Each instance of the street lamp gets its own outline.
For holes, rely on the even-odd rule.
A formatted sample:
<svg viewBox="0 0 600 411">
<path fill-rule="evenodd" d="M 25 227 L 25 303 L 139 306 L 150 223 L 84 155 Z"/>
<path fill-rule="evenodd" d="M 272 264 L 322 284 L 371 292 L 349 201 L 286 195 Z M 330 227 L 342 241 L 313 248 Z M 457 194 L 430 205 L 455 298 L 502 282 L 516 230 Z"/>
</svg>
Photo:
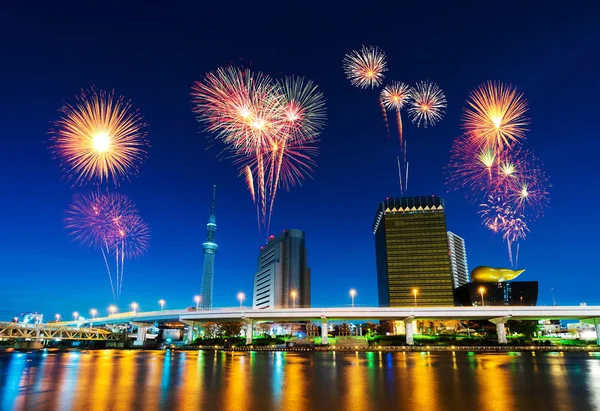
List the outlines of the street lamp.
<svg viewBox="0 0 600 411">
<path fill-rule="evenodd" d="M 553 301 L 553 305 L 556 306 L 556 304 L 557 306 L 554 292 L 554 288 L 551 288 Z"/>
<path fill-rule="evenodd" d="M 352 307 L 354 307 L 354 299 L 356 295 L 356 291 L 355 289 L 351 289 L 350 291 L 350 295 L 352 300 Z"/>
<path fill-rule="evenodd" d="M 108 307 L 108 310 L 110 314 L 115 314 L 117 310 L 116 306 L 112 305 Z"/>
<path fill-rule="evenodd" d="M 245 298 L 245 294 L 243 292 L 239 292 L 237 295 L 238 300 L 239 298 L 240 304 L 240 308 L 243 308 L 243 305 L 242 305 Z"/>
<path fill-rule="evenodd" d="M 61 314 L 57 314 L 55 315 L 56 321 L 57 322 L 59 322 L 61 316 L 59 315 Z"/>
<path fill-rule="evenodd" d="M 411 291 L 413 291 L 414 299 L 414 304 L 416 308 L 417 306 L 417 296 L 418 290 L 419 289 L 415 288 Z"/>
<path fill-rule="evenodd" d="M 479 287 L 479 289 L 478 290 L 481 296 L 482 306 L 485 306 L 484 298 L 484 294 L 486 290 L 484 287 Z"/>
<path fill-rule="evenodd" d="M 294 290 L 292 290 L 291 293 L 293 304 L 293 308 L 295 308 L 295 301 L 297 294 L 298 293 Z"/>
<path fill-rule="evenodd" d="M 79 316 L 79 313 L 77 312 L 73 312 L 73 316 L 75 320 L 77 320 Z"/>
<path fill-rule="evenodd" d="M 199 304 L 201 300 L 201 297 L 197 295 L 194 298 L 195 303 L 196 301 L 196 309 L 198 312 L 199 306 Z"/>
<path fill-rule="evenodd" d="M 162 313 L 164 309 L 165 301 L 164 299 L 161 299 L 160 298 L 159 303 L 161 307 L 161 313 Z"/>
<path fill-rule="evenodd" d="M 138 308 L 138 304 L 134 302 L 134 303 L 131 304 L 131 306 L 133 310 L 133 314 L 135 315 Z"/>
<path fill-rule="evenodd" d="M 96 314 L 97 314 L 97 310 L 95 309 L 91 309 L 90 312 L 92 316 L 92 320 L 94 319 Z"/>
</svg>

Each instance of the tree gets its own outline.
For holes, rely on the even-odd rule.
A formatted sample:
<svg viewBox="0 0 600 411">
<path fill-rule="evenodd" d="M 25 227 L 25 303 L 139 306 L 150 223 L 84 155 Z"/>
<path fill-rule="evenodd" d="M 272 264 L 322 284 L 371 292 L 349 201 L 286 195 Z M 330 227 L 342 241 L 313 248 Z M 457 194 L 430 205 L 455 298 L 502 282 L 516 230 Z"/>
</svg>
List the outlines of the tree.
<svg viewBox="0 0 600 411">
<path fill-rule="evenodd" d="M 205 339 L 206 338 L 216 338 L 219 331 L 219 326 L 217 323 L 213 322 L 204 322 L 201 327 L 203 331 Z"/>
<path fill-rule="evenodd" d="M 510 320 L 508 323 L 510 330 L 515 333 L 524 335 L 525 337 L 532 338 L 538 330 L 539 326 L 538 322 L 534 320 Z"/>
<path fill-rule="evenodd" d="M 226 337 L 235 337 L 240 335 L 242 328 L 243 324 L 240 322 L 224 322 L 217 324 L 219 325 L 219 329 L 221 334 Z"/>
</svg>

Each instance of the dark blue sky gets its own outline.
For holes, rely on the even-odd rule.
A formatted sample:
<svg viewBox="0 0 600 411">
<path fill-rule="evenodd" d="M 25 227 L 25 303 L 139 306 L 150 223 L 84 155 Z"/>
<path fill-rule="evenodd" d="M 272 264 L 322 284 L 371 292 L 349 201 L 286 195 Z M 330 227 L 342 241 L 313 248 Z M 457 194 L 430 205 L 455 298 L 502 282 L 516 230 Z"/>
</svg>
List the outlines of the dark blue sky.
<svg viewBox="0 0 600 411">
<path fill-rule="evenodd" d="M 110 6 L 106 4 L 59 7 L 52 4 L 28 9 L 11 3 L 0 10 L 0 132 L 1 144 L 0 263 L 0 319 L 25 311 L 40 311 L 51 316 L 57 312 L 66 317 L 75 310 L 86 314 L 92 306 L 104 312 L 111 300 L 109 284 L 100 254 L 70 241 L 63 226 L 64 211 L 75 193 L 88 190 L 71 188 L 48 152 L 48 129 L 63 102 L 92 85 L 130 98 L 149 124 L 150 158 L 142 165 L 139 177 L 119 187 L 134 200 L 152 230 L 152 243 L 145 257 L 127 263 L 120 308 L 135 300 L 143 310 L 157 309 L 160 297 L 172 308 L 188 306 L 199 289 L 203 257 L 201 248 L 210 206 L 211 184 L 218 183 L 215 305 L 234 306 L 238 290 L 250 296 L 259 248 L 266 238 L 258 235 L 255 211 L 244 184 L 228 159 L 217 160 L 218 148 L 210 148 L 191 111 L 190 86 L 206 72 L 228 63 L 243 63 L 273 76 L 299 74 L 315 81 L 326 96 L 328 118 L 313 179 L 287 193 L 278 193 L 272 224 L 273 234 L 285 228 L 305 229 L 312 276 L 312 306 L 349 304 L 348 289 L 357 288 L 357 304 L 377 305 L 374 244 L 371 226 L 378 203 L 388 196 L 397 196 L 396 139 L 388 140 L 377 103 L 378 92 L 354 89 L 345 78 L 340 64 L 344 54 L 367 43 L 386 50 L 389 66 L 388 79 L 410 82 L 429 78 L 443 87 L 449 103 L 443 122 L 425 131 L 405 122 L 411 173 L 409 195 L 442 195 L 446 200 L 448 228 L 466 239 L 469 265 L 508 266 L 506 245 L 481 226 L 476 207 L 468 203 L 461 193 L 446 193 L 443 171 L 453 139 L 458 135 L 462 106 L 470 90 L 486 79 L 510 82 L 524 92 L 530 104 L 528 142 L 545 164 L 552 181 L 551 206 L 544 219 L 532 224 L 528 238 L 521 244 L 520 265 L 527 270 L 520 279 L 540 281 L 540 304 L 552 304 L 551 287 L 559 304 L 600 304 L 597 254 L 600 247 L 595 207 L 600 201 L 597 160 L 600 146 L 597 126 L 600 54 L 600 15 L 597 9 L 554 9 L 548 4 L 528 9 L 524 4 L 441 6 L 428 2 L 413 6 L 355 9 L 281 5 L 269 10 L 239 9 L 229 2 L 220 9 L 197 6 Z"/>
</svg>

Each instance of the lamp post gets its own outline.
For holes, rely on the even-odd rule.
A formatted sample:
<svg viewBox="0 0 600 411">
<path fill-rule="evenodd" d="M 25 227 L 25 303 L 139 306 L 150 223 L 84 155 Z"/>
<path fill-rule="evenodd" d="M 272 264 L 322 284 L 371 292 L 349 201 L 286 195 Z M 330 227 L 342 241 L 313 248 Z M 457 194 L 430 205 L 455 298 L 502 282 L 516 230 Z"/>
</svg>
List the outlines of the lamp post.
<svg viewBox="0 0 600 411">
<path fill-rule="evenodd" d="M 197 312 L 199 308 L 199 304 L 201 300 L 201 297 L 197 295 L 194 298 L 195 303 L 196 301 L 196 310 Z"/>
<path fill-rule="evenodd" d="M 108 307 L 109 314 L 115 314 L 117 310 L 116 306 L 112 305 Z"/>
<path fill-rule="evenodd" d="M 77 312 L 73 312 L 73 316 L 75 321 L 77 321 L 78 317 L 79 317 L 79 313 Z"/>
<path fill-rule="evenodd" d="M 92 320 L 95 319 L 95 315 L 97 314 L 97 310 L 95 309 L 91 309 L 90 312 L 92 316 Z"/>
<path fill-rule="evenodd" d="M 161 299 L 160 301 L 159 299 L 159 303 L 161 307 L 161 314 L 164 310 L 165 300 Z"/>
<path fill-rule="evenodd" d="M 295 308 L 295 301 L 297 294 L 298 293 L 294 290 L 292 290 L 291 293 L 293 305 L 292 309 L 293 308 Z"/>
<path fill-rule="evenodd" d="M 135 315 L 138 308 L 138 304 L 134 302 L 134 303 L 131 304 L 131 306 L 133 310 L 133 314 Z"/>
<path fill-rule="evenodd" d="M 245 298 L 245 294 L 243 292 L 239 292 L 237 295 L 238 300 L 239 298 L 240 304 L 240 308 L 243 308 L 243 301 Z"/>
<path fill-rule="evenodd" d="M 551 288 L 553 301 L 553 305 L 555 306 L 557 305 L 556 302 L 554 290 L 554 288 Z"/>
<path fill-rule="evenodd" d="M 415 288 L 411 291 L 413 291 L 414 299 L 414 304 L 416 308 L 417 306 L 417 296 L 418 290 L 419 289 Z"/>
<path fill-rule="evenodd" d="M 485 288 L 480 286 L 478 290 L 481 296 L 482 306 L 485 306 L 484 298 Z"/>
<path fill-rule="evenodd" d="M 61 316 L 59 315 L 61 314 L 57 314 L 55 315 L 56 321 L 57 322 L 59 322 Z"/>
<path fill-rule="evenodd" d="M 354 307 L 354 299 L 357 293 L 355 289 L 351 289 L 350 292 L 350 294 L 352 302 L 352 307 Z"/>
</svg>

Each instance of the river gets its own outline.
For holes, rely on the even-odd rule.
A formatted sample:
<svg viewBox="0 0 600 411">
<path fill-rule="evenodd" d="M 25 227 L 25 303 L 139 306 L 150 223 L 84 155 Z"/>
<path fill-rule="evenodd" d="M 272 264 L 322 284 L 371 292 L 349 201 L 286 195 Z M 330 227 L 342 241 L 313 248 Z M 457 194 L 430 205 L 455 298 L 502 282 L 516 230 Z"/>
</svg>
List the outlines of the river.
<svg viewBox="0 0 600 411">
<path fill-rule="evenodd" d="M 600 410 L 600 353 L 542 353 L 394 352 L 233 352 L 109 350 L 83 352 L 47 353 L 0 353 L 0 410 L 238 410 L 482 410 L 489 411 L 536 410 Z"/>
</svg>

